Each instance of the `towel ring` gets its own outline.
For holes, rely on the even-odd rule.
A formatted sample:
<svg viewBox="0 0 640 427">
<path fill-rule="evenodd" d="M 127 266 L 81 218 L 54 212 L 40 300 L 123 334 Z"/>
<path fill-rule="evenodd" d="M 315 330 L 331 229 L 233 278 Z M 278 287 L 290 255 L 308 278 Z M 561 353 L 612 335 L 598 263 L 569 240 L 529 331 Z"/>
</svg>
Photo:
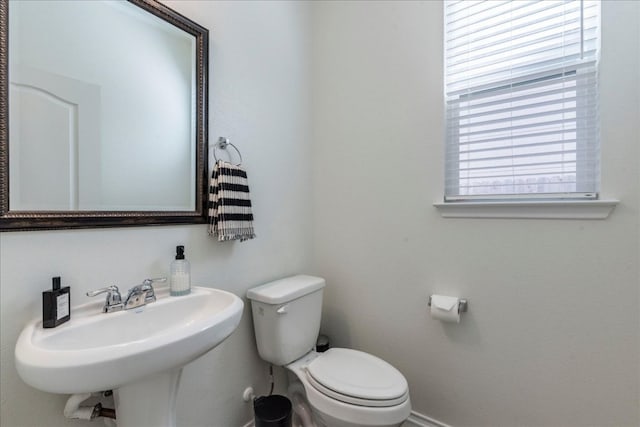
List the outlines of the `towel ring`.
<svg viewBox="0 0 640 427">
<path fill-rule="evenodd" d="M 235 165 L 239 167 L 242 163 L 242 156 L 238 148 L 232 143 L 230 143 L 228 138 L 224 137 L 219 137 L 218 141 L 213 147 L 213 155 L 216 162 L 220 159 L 216 156 L 216 149 L 220 148 L 218 149 L 226 150 L 228 146 L 231 146 L 237 153 L 239 157 L 240 161 L 240 162 Z"/>
</svg>

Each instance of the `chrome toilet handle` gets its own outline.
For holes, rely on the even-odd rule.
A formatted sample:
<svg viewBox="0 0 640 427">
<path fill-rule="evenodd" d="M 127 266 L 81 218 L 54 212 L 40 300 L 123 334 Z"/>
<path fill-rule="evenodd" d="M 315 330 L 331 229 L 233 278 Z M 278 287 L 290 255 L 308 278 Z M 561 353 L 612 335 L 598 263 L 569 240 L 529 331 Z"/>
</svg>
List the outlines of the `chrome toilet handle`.
<svg viewBox="0 0 640 427">
<path fill-rule="evenodd" d="M 287 313 L 288 305 L 284 305 L 280 307 L 276 310 L 276 313 L 282 315 Z"/>
</svg>

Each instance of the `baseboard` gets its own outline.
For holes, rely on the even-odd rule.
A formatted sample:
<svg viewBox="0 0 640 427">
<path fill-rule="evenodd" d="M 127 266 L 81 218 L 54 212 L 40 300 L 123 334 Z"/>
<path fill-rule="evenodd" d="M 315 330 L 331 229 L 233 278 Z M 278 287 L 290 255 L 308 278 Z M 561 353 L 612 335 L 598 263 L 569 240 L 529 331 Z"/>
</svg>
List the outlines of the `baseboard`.
<svg viewBox="0 0 640 427">
<path fill-rule="evenodd" d="M 415 411 L 412 411 L 409 417 L 402 426 L 405 427 L 451 427 L 449 425 L 430 417 Z"/>
<path fill-rule="evenodd" d="M 427 416 L 414 411 L 412 411 L 409 417 L 405 422 L 402 427 L 451 427 L 451 426 Z M 241 427 L 254 427 L 254 422 L 251 420 Z"/>
</svg>

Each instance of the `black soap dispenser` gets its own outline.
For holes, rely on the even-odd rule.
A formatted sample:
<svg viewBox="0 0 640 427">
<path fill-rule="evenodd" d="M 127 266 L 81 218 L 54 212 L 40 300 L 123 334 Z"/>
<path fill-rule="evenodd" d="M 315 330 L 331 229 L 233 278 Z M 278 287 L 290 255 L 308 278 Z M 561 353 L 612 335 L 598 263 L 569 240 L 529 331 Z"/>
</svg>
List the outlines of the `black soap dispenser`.
<svg viewBox="0 0 640 427">
<path fill-rule="evenodd" d="M 51 290 L 43 291 L 42 296 L 43 328 L 53 328 L 69 320 L 70 318 L 70 287 L 65 287 L 61 288 L 61 281 L 60 277 L 53 277 L 52 280 L 53 285 Z"/>
</svg>

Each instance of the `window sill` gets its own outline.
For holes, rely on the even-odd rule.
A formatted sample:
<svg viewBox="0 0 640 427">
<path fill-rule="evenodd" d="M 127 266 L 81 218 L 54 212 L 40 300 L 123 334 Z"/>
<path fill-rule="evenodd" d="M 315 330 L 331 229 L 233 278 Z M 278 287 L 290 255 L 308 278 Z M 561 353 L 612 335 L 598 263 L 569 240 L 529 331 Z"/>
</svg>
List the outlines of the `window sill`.
<svg viewBox="0 0 640 427">
<path fill-rule="evenodd" d="M 482 202 L 478 201 L 466 202 L 433 203 L 443 218 L 498 218 L 521 219 L 606 219 L 620 200 L 608 199 L 606 200 L 588 200 L 526 201 Z"/>
</svg>

